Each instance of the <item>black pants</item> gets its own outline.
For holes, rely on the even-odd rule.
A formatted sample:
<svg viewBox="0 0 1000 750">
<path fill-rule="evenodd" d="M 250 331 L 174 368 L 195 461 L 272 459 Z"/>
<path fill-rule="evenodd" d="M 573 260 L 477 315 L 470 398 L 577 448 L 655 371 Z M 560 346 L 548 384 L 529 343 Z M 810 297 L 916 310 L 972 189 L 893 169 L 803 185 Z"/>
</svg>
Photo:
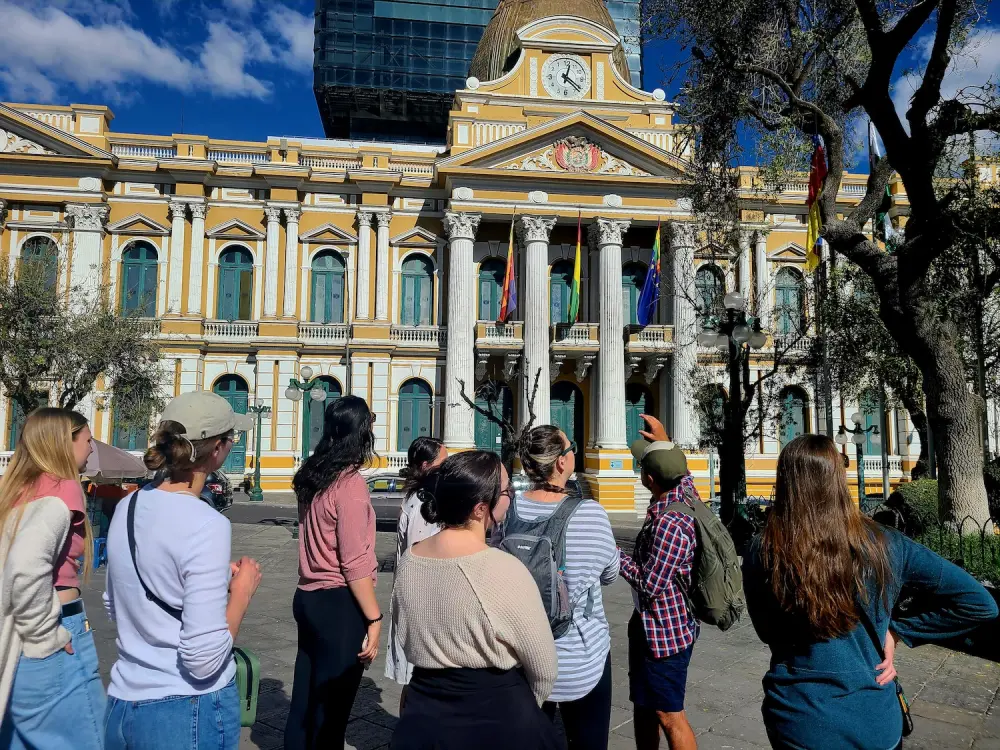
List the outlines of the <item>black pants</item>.
<svg viewBox="0 0 1000 750">
<path fill-rule="evenodd" d="M 543 710 L 550 719 L 554 721 L 557 705 L 560 712 L 568 743 L 568 750 L 607 750 L 610 730 L 612 687 L 611 660 L 609 653 L 602 676 L 593 689 L 584 697 L 571 701 L 557 703 L 547 702 L 543 704 Z"/>
<path fill-rule="evenodd" d="M 359 606 L 347 587 L 308 591 L 296 590 L 293 600 L 293 614 L 298 627 L 298 643 L 291 703 L 284 736 L 285 750 L 303 750 L 315 748 L 340 748 L 344 747 L 346 728 L 364 670 L 357 657 L 367 631 L 366 623 Z"/>
</svg>

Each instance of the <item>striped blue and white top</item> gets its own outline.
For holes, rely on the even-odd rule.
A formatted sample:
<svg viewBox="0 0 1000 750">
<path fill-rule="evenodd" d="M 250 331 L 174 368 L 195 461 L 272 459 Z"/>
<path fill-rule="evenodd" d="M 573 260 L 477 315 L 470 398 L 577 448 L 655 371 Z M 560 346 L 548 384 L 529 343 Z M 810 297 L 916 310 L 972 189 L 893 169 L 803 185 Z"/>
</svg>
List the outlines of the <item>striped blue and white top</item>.
<svg viewBox="0 0 1000 750">
<path fill-rule="evenodd" d="M 588 694 L 601 678 L 610 649 L 609 626 L 603 606 L 602 587 L 612 583 L 618 578 L 620 559 L 607 512 L 596 501 L 588 500 L 581 504 L 571 518 L 566 533 L 566 567 L 564 576 L 570 600 L 575 602 L 574 617 L 569 630 L 555 642 L 558 656 L 558 677 L 548 700 L 556 703 L 580 699 Z M 518 493 L 515 498 L 517 514 L 526 521 L 535 521 L 552 514 L 559 503 L 533 501 Z M 593 606 L 590 618 L 585 617 L 589 589 L 593 594 Z"/>
</svg>

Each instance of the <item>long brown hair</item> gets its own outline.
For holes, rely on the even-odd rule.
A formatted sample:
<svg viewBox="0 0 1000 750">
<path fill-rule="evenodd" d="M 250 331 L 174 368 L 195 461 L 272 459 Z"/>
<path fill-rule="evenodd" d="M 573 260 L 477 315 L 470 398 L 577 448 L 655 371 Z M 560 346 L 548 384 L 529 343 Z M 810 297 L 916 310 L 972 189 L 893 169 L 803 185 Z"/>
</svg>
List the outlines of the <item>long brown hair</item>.
<svg viewBox="0 0 1000 750">
<path fill-rule="evenodd" d="M 868 603 L 870 592 L 887 604 L 889 584 L 892 576 L 884 534 L 876 524 L 862 515 L 850 495 L 842 460 L 833 441 L 824 436 L 811 434 L 798 437 L 785 446 L 778 459 L 775 499 L 762 538 L 762 562 L 769 574 L 774 595 L 783 610 L 803 621 L 811 636 L 820 640 L 828 640 L 850 632 L 859 622 L 858 602 Z"/>
</svg>

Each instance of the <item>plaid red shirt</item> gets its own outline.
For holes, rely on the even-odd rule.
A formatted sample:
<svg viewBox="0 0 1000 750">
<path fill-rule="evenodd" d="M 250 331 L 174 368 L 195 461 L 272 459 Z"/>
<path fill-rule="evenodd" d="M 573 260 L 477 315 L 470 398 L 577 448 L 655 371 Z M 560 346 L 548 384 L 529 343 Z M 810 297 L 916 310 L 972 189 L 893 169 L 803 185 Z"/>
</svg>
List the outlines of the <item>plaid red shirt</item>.
<svg viewBox="0 0 1000 750">
<path fill-rule="evenodd" d="M 676 511 L 664 512 L 669 503 L 684 502 L 690 505 L 688 497 L 700 502 L 692 477 L 688 474 L 678 486 L 650 504 L 644 524 L 637 537 L 633 558 L 622 552 L 620 574 L 636 592 L 650 654 L 655 659 L 665 658 L 684 650 L 693 644 L 699 633 L 699 622 L 688 610 L 681 586 L 690 586 L 696 541 L 695 525 L 692 518 Z"/>
</svg>

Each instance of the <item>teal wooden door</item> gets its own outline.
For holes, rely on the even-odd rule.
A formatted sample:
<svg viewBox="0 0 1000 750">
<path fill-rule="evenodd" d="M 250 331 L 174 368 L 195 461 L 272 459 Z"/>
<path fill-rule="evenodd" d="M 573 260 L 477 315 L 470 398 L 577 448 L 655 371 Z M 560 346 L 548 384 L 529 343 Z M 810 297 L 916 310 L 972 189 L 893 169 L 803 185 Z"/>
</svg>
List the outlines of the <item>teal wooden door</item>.
<svg viewBox="0 0 1000 750">
<path fill-rule="evenodd" d="M 798 436 L 803 434 L 807 431 L 808 417 L 806 410 L 807 406 L 807 398 L 804 392 L 797 388 L 785 388 L 780 397 L 781 409 L 779 428 L 779 442 L 782 448 Z"/>
<path fill-rule="evenodd" d="M 626 438 L 629 445 L 641 437 L 639 431 L 645 429 L 645 422 L 640 418 L 640 414 L 651 414 L 653 409 L 653 402 L 648 390 L 640 385 L 636 384 L 627 384 L 625 396 L 626 404 Z M 638 472 L 638 466 L 634 465 L 634 469 Z"/>
<path fill-rule="evenodd" d="M 550 405 L 551 423 L 561 429 L 571 441 L 576 441 L 578 448 L 576 455 L 576 471 L 583 471 L 583 456 L 584 442 L 583 399 L 582 392 L 573 384 L 562 380 L 552 386 L 550 396 Z"/>
<path fill-rule="evenodd" d="M 506 269 L 506 263 L 495 258 L 484 261 L 480 266 L 479 275 L 479 306 L 478 319 L 484 321 L 496 321 L 499 316 L 501 298 Z"/>
<path fill-rule="evenodd" d="M 251 254 L 243 248 L 231 247 L 224 249 L 220 257 L 217 312 L 219 320 L 250 320 L 252 316 L 253 286 L 253 263 Z"/>
<path fill-rule="evenodd" d="M 123 450 L 134 451 L 145 451 L 148 446 L 148 433 L 146 429 L 137 425 L 133 425 L 129 427 L 121 426 L 117 424 L 117 420 L 113 420 L 112 429 L 112 445 Z"/>
<path fill-rule="evenodd" d="M 235 413 L 246 414 L 248 409 L 248 387 L 246 382 L 243 378 L 233 375 L 226 375 L 219 379 L 214 386 L 213 391 L 227 400 Z M 238 441 L 233 444 L 226 461 L 222 468 L 225 473 L 242 475 L 246 468 L 246 461 L 247 443 L 252 433 L 238 433 Z"/>
<path fill-rule="evenodd" d="M 860 412 L 863 418 L 863 425 L 866 429 L 875 428 L 880 429 L 880 401 L 877 391 L 868 390 L 863 392 L 859 401 Z M 865 433 L 865 442 L 863 446 L 864 455 L 881 455 L 881 444 L 873 441 L 873 430 Z"/>
<path fill-rule="evenodd" d="M 432 321 L 433 271 L 430 261 L 425 258 L 418 256 L 409 258 L 403 263 L 401 279 L 401 301 L 400 322 L 404 325 L 430 325 Z"/>
<path fill-rule="evenodd" d="M 513 408 L 513 401 L 510 388 L 503 384 L 489 383 L 481 387 L 477 393 L 476 404 L 480 408 L 489 410 L 503 420 L 512 420 Z M 502 432 L 501 427 L 491 420 L 477 411 L 475 415 L 475 444 L 478 449 L 492 451 L 500 455 L 502 444 Z M 487 388 L 492 389 L 492 394 L 486 393 Z"/>
<path fill-rule="evenodd" d="M 716 318 L 722 314 L 725 290 L 724 277 L 721 270 L 716 265 L 702 265 L 696 273 L 695 282 L 699 321 L 703 327 L 707 325 L 712 318 Z"/>
<path fill-rule="evenodd" d="M 431 411 L 432 395 L 430 389 L 423 381 L 415 380 L 408 380 L 402 386 L 399 393 L 398 414 L 397 451 L 407 451 L 411 443 L 419 436 L 431 436 Z"/>
<path fill-rule="evenodd" d="M 59 266 L 59 253 L 57 245 L 51 238 L 38 236 L 31 238 L 24 243 L 21 253 L 22 264 L 39 264 L 34 266 L 43 277 L 45 288 L 54 293 L 57 289 Z"/>
<path fill-rule="evenodd" d="M 8 450 L 13 451 L 15 448 L 27 417 L 19 403 L 11 400 L 9 403 L 11 410 L 11 414 L 8 435 Z M 47 394 L 38 394 L 36 408 L 48 406 L 48 398 Z"/>
<path fill-rule="evenodd" d="M 803 309 L 802 278 L 796 271 L 786 268 L 781 270 L 776 274 L 775 295 L 775 310 L 777 317 L 777 333 L 781 336 L 788 336 L 800 333 L 803 325 Z"/>
<path fill-rule="evenodd" d="M 573 263 L 566 261 L 559 261 L 551 267 L 550 278 L 550 323 L 555 324 L 569 322 L 569 314 L 571 290 L 573 277 Z"/>
<path fill-rule="evenodd" d="M 344 323 L 344 293 L 345 263 L 339 254 L 328 252 L 317 255 L 312 262 L 312 280 L 310 321 L 321 323 Z"/>
<path fill-rule="evenodd" d="M 152 318 L 156 316 L 156 303 L 158 256 L 156 249 L 144 242 L 138 242 L 131 245 L 122 255 L 122 276 L 121 309 L 124 314 L 135 312 L 143 317 Z"/>
<path fill-rule="evenodd" d="M 648 269 L 641 263 L 629 263 L 622 268 L 622 312 L 624 325 L 637 325 L 637 314 L 638 302 Z"/>
<path fill-rule="evenodd" d="M 342 390 L 340 384 L 332 378 L 322 377 L 314 388 L 322 389 L 326 394 L 325 400 L 321 401 L 313 400 L 310 394 L 305 394 L 302 403 L 307 415 L 303 420 L 304 437 L 310 454 L 314 451 L 323 435 L 325 413 L 327 406 L 342 395 Z"/>
</svg>

